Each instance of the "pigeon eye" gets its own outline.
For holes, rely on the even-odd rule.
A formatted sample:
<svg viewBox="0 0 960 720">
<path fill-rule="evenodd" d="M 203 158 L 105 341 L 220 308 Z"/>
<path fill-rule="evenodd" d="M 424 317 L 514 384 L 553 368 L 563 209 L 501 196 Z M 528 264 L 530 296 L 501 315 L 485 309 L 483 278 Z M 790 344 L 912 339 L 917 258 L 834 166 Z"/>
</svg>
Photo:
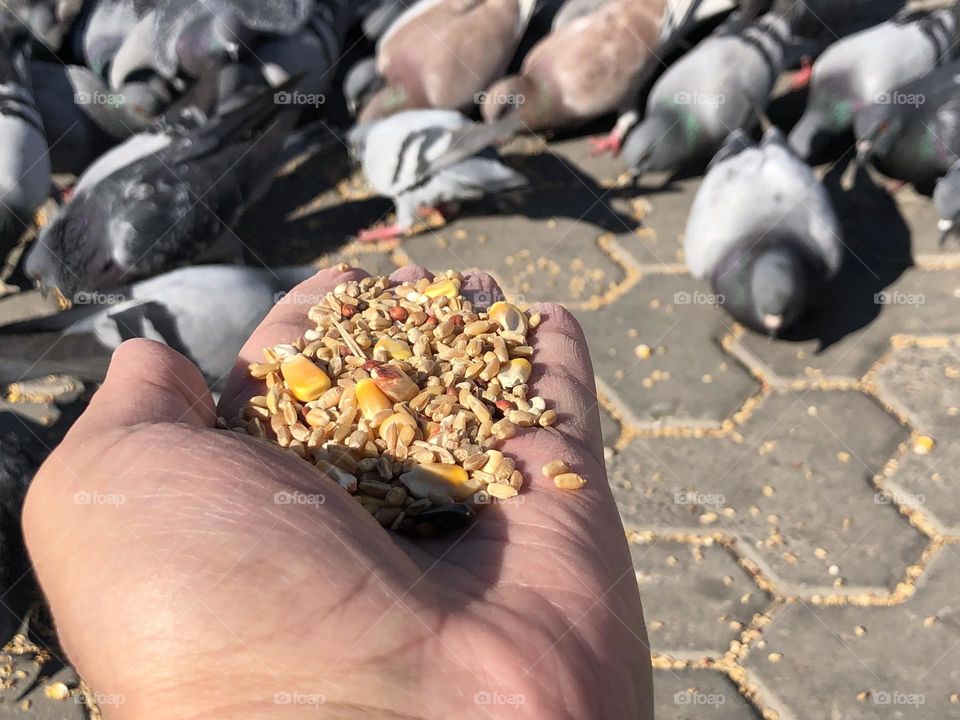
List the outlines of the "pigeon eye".
<svg viewBox="0 0 960 720">
<path fill-rule="evenodd" d="M 888 128 L 888 123 L 884 122 L 880 122 L 878 126 L 878 131 L 881 132 L 885 132 Z"/>
</svg>

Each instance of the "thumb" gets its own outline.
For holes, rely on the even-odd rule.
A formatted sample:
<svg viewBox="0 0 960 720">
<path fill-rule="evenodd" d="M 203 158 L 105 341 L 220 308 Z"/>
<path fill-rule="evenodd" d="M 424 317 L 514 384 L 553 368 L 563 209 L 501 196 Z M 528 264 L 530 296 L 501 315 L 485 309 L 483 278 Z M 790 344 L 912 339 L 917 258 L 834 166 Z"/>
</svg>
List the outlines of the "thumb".
<svg viewBox="0 0 960 720">
<path fill-rule="evenodd" d="M 114 353 L 104 382 L 70 433 L 76 435 L 97 433 L 106 430 L 146 423 L 180 423 L 201 427 L 213 427 L 216 419 L 213 401 L 205 381 L 197 367 L 184 356 L 165 345 L 151 340 L 135 339 L 122 343 Z"/>
</svg>

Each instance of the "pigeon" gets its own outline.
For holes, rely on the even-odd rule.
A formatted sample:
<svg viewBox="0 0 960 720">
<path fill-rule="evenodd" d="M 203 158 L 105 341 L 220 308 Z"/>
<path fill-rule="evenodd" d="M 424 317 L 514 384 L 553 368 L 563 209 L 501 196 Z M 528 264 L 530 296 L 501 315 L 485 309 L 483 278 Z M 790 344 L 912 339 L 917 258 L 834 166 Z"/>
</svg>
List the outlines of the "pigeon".
<svg viewBox="0 0 960 720">
<path fill-rule="evenodd" d="M 193 0 L 167 0 L 157 5 L 153 35 L 153 53 L 154 67 L 163 77 L 173 78 L 185 58 L 192 58 L 191 64 L 201 67 L 219 62 L 225 58 L 238 53 L 240 48 L 249 45 L 249 40 L 253 33 L 292 35 L 303 27 L 315 12 L 318 0 L 206 0 L 200 3 Z M 345 0 L 332 0 L 339 6 Z"/>
<path fill-rule="evenodd" d="M 424 0 L 414 4 L 393 22 L 377 43 L 377 68 L 386 85 L 374 95 L 359 116 L 360 122 L 367 122 L 405 109 L 422 108 L 445 108 L 464 109 L 472 107 L 478 102 L 478 94 L 506 71 L 534 10 L 535 0 Z"/>
<path fill-rule="evenodd" d="M 47 134 L 52 140 L 50 148 L 50 159 L 52 172 L 79 175 L 101 155 L 115 145 L 118 138 L 130 136 L 123 96 L 111 93 L 101 78 L 86 67 L 39 61 L 34 61 L 29 65 L 35 103 Z"/>
<path fill-rule="evenodd" d="M 31 568 L 22 533 L 21 516 L 24 500 L 30 483 L 49 451 L 41 436 L 47 433 L 44 429 L 31 427 L 30 422 L 6 410 L 0 413 L 0 644 L 5 644 L 20 627 L 23 615 L 29 607 L 29 598 L 22 597 L 35 589 L 32 581 Z"/>
<path fill-rule="evenodd" d="M 923 194 L 930 194 L 939 178 L 947 173 L 958 157 L 960 150 L 960 60 L 956 60 L 923 77 L 898 87 L 883 96 L 879 102 L 861 109 L 855 117 L 854 129 L 857 140 L 857 157 L 860 164 L 869 160 L 885 175 L 911 183 Z"/>
<path fill-rule="evenodd" d="M 594 118 L 618 109 L 629 110 L 635 105 L 641 88 L 660 66 L 659 56 L 668 52 L 690 26 L 700 0 L 605 0 L 592 11 L 574 17 L 541 40 L 524 59 L 520 72 L 497 81 L 483 93 L 481 111 L 485 120 L 491 122 L 516 113 L 530 131 L 581 125 Z"/>
<path fill-rule="evenodd" d="M 924 75 L 949 59 L 957 40 L 957 20 L 954 8 L 932 12 L 909 12 L 869 29 L 846 37 L 829 47 L 814 64 L 810 81 L 810 99 L 804 115 L 789 135 L 790 144 L 805 159 L 818 156 L 832 139 L 851 129 L 857 110 L 876 101 L 895 87 Z"/>
<path fill-rule="evenodd" d="M 342 89 L 348 111 L 355 117 L 377 92 L 384 87 L 384 80 L 377 70 L 376 59 L 373 55 L 361 59 L 351 66 L 345 75 Z"/>
<path fill-rule="evenodd" d="M 105 78 L 109 66 L 118 50 L 138 21 L 134 0 L 88 0 L 84 6 L 75 28 L 74 54 L 89 68 L 98 75 Z"/>
<path fill-rule="evenodd" d="M 96 382 L 103 380 L 113 352 L 122 341 L 140 336 L 165 343 L 193 361 L 214 389 L 221 389 L 245 341 L 277 301 L 293 287 L 317 272 L 312 266 L 292 266 L 269 269 L 230 265 L 206 265 L 179 269 L 114 290 L 77 293 L 72 309 L 49 317 L 0 327 L 0 382 L 15 382 L 50 374 L 65 374 Z"/>
<path fill-rule="evenodd" d="M 933 196 L 934 203 L 940 217 L 938 228 L 940 237 L 939 242 L 941 248 L 945 245 L 951 233 L 955 231 L 960 223 L 960 161 L 959 159 L 941 179 L 937 182 Z"/>
<path fill-rule="evenodd" d="M 83 290 L 100 290 L 156 274 L 188 262 L 235 257 L 241 248 L 233 229 L 247 207 L 258 200 L 271 184 L 274 172 L 283 161 L 281 151 L 299 114 L 298 106 L 275 103 L 275 95 L 295 87 L 294 83 L 265 91 L 235 111 L 214 118 L 194 130 L 172 134 L 156 133 L 144 137 L 140 145 L 133 145 L 133 137 L 90 167 L 77 185 L 74 196 L 33 243 L 26 257 L 25 272 L 44 288 L 58 288 L 66 297 Z"/>
<path fill-rule="evenodd" d="M 794 323 L 816 299 L 824 282 L 838 272 L 842 257 L 839 222 L 824 186 L 819 184 L 812 170 L 793 152 L 778 129 L 768 128 L 759 147 L 741 129 L 732 133 L 711 164 L 692 205 L 684 237 L 686 262 L 694 277 L 710 279 L 719 304 L 738 322 L 760 332 L 777 335 Z"/>
<path fill-rule="evenodd" d="M 36 211 L 48 197 L 51 186 L 51 168 L 46 135 L 42 119 L 34 101 L 26 74 L 28 49 L 24 40 L 0 35 L 0 261 L 7 256 L 33 221 Z"/>
<path fill-rule="evenodd" d="M 734 129 L 750 127 L 755 119 L 757 109 L 766 107 L 773 87 L 783 68 L 785 47 L 790 38 L 787 20 L 772 12 L 739 31 L 735 22 L 706 39 L 672 65 L 656 82 L 649 96 L 644 120 L 627 133 L 622 156 L 631 173 L 636 177 L 647 171 L 672 171 L 696 161 L 706 162 L 713 156 Z"/>
<path fill-rule="evenodd" d="M 362 242 L 394 238 L 410 229 L 425 211 L 438 211 L 438 204 L 476 198 L 525 186 L 527 179 L 498 160 L 491 146 L 512 134 L 519 126 L 512 121 L 489 125 L 475 124 L 459 112 L 452 110 L 407 110 L 380 120 L 357 125 L 347 134 L 354 156 L 359 158 L 367 181 L 377 193 L 392 198 L 397 210 L 396 223 L 390 227 L 369 230 L 358 236 Z"/>
</svg>

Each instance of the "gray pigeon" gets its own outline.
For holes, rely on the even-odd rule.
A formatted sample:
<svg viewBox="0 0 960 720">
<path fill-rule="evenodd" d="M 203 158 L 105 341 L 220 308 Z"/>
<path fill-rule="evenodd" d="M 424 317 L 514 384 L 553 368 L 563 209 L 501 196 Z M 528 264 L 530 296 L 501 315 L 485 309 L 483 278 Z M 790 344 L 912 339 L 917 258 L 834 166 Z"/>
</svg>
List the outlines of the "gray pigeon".
<svg viewBox="0 0 960 720">
<path fill-rule="evenodd" d="M 960 223 L 960 161 L 959 159 L 937 183 L 933 196 L 934 203 L 938 211 L 940 218 L 938 225 L 940 236 L 940 247 L 944 246 L 951 233 L 955 231 Z"/>
<path fill-rule="evenodd" d="M 369 183 L 376 192 L 393 199 L 397 212 L 396 223 L 390 227 L 367 231 L 359 236 L 361 241 L 380 240 L 398 236 L 411 228 L 424 209 L 437 210 L 439 204 L 476 198 L 521 187 L 527 184 L 526 178 L 500 162 L 490 147 L 514 132 L 518 125 L 514 122 L 478 126 L 455 110 L 409 110 L 380 120 L 358 125 L 348 134 L 348 139 Z"/>
<path fill-rule="evenodd" d="M 208 259 L 236 258 L 242 250 L 233 229 L 247 207 L 258 200 L 271 184 L 274 172 L 282 161 L 281 151 L 300 112 L 297 106 L 276 104 L 275 94 L 291 89 L 289 85 L 262 93 L 243 106 L 187 133 L 147 137 L 154 145 L 144 154 L 143 147 L 118 146 L 104 162 L 95 162 L 78 184 L 75 195 L 32 244 L 25 263 L 25 272 L 43 287 L 58 288 L 66 297 L 83 290 L 104 289 L 169 270 L 183 264 Z M 134 158 L 128 164 L 120 164 L 125 150 Z"/>
<path fill-rule="evenodd" d="M 938 179 L 945 174 L 959 157 L 960 147 L 960 60 L 955 60 L 920 78 L 895 88 L 881 98 L 881 102 L 863 108 L 856 115 L 854 129 L 857 140 L 857 154 L 859 164 L 869 160 L 884 174 L 911 183 L 923 194 L 931 194 Z"/>
<path fill-rule="evenodd" d="M 719 304 L 738 322 L 763 333 L 777 334 L 795 322 L 816 299 L 823 283 L 838 272 L 842 256 L 839 223 L 825 189 L 819 184 L 811 169 L 790 149 L 779 130 L 770 127 L 758 147 L 743 131 L 735 131 L 714 159 L 693 202 L 685 232 L 685 257 L 693 276 L 710 279 Z"/>
<path fill-rule="evenodd" d="M 830 140 L 851 128 L 858 110 L 876 101 L 897 86 L 922 76 L 949 59 L 957 41 L 957 27 L 956 10 L 940 10 L 933 12 L 914 12 L 904 13 L 889 21 L 842 39 L 831 46 L 819 57 L 813 67 L 810 85 L 810 99 L 804 115 L 789 136 L 790 143 L 802 158 L 808 159 L 820 153 Z"/>
<path fill-rule="evenodd" d="M 303 27 L 313 15 L 317 4 L 316 0 L 207 0 L 198 3 L 194 0 L 168 0 L 157 5 L 153 38 L 155 67 L 161 75 L 169 78 L 175 75 L 185 53 L 193 55 L 195 64 L 202 55 L 227 55 L 238 51 L 226 30 L 233 29 L 237 33 L 236 42 L 243 46 L 246 33 L 263 33 L 279 35 L 291 35 Z M 212 18 L 219 18 L 219 22 L 211 22 Z"/>
<path fill-rule="evenodd" d="M 0 34 L 0 260 L 6 257 L 32 222 L 37 210 L 49 195 L 51 184 L 51 167 L 45 130 L 26 78 L 27 48 L 21 44 L 18 49 L 13 48 L 9 39 Z"/>
<path fill-rule="evenodd" d="M 77 293 L 72 309 L 46 318 L 0 327 L 0 382 L 14 382 L 49 374 L 67 374 L 91 381 L 102 381 L 114 350 L 124 340 L 140 337 L 165 343 L 195 362 L 214 389 L 222 388 L 243 344 L 284 292 L 316 273 L 311 266 L 293 266 L 273 269 L 226 265 L 209 265 L 178 269 L 113 291 Z"/>
<path fill-rule="evenodd" d="M 74 53 L 83 60 L 85 65 L 105 79 L 108 68 L 119 48 L 138 21 L 134 0 L 88 0 L 84 5 L 75 30 L 75 46 Z"/>
<path fill-rule="evenodd" d="M 35 61 L 30 63 L 30 73 L 36 105 L 46 131 L 54 141 L 50 148 L 50 159 L 53 172 L 79 175 L 101 155 L 114 145 L 117 137 L 127 137 L 130 133 L 126 123 L 122 96 L 110 92 L 100 77 L 85 67 L 58 63 Z"/>
<path fill-rule="evenodd" d="M 784 47 L 790 38 L 787 20 L 772 12 L 743 29 L 734 21 L 706 39 L 672 65 L 656 82 L 647 101 L 645 119 L 628 132 L 622 153 L 625 163 L 633 175 L 638 176 L 647 171 L 672 171 L 693 162 L 710 160 L 733 130 L 751 126 L 755 121 L 757 109 L 766 107 L 773 87 L 784 66 Z"/>
<path fill-rule="evenodd" d="M 347 107 L 350 113 L 355 117 L 377 92 L 384 87 L 384 80 L 377 70 L 376 59 L 373 55 L 359 60 L 346 72 L 343 83 L 343 92 Z"/>
</svg>

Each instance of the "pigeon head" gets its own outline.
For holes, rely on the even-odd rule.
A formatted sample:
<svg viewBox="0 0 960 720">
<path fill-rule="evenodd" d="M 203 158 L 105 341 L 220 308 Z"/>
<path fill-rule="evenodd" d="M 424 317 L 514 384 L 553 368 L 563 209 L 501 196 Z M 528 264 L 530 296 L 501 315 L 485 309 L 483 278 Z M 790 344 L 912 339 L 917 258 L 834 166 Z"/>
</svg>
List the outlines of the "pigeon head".
<svg viewBox="0 0 960 720">
<path fill-rule="evenodd" d="M 655 112 L 628 132 L 622 150 L 622 156 L 633 175 L 638 178 L 646 172 L 662 172 L 676 170 L 688 156 L 687 149 L 688 143 L 682 119 L 670 113 L 662 112 Z"/>
<path fill-rule="evenodd" d="M 779 335 L 802 316 L 816 295 L 822 272 L 817 272 L 816 263 L 811 255 L 800 242 L 788 236 L 772 236 L 758 242 L 753 237 L 732 250 L 717 266 L 711 279 L 720 304 L 735 320 L 756 331 L 773 336 Z"/>
<path fill-rule="evenodd" d="M 83 291 L 116 287 L 123 279 L 124 271 L 114 257 L 106 238 L 106 233 L 94 226 L 87 211 L 90 205 L 84 203 L 82 196 L 73 199 L 49 225 L 45 227 L 28 252 L 24 267 L 26 274 L 41 288 L 50 290 L 57 289 L 67 298 Z"/>
<path fill-rule="evenodd" d="M 343 85 L 343 90 L 348 109 L 355 117 L 360 110 L 368 105 L 371 98 L 384 87 L 384 80 L 377 69 L 376 58 L 368 57 L 353 65 L 346 74 Z"/>
<path fill-rule="evenodd" d="M 854 130 L 857 141 L 857 156 L 861 162 L 867 160 L 874 155 L 885 155 L 898 136 L 902 118 L 894 111 L 894 106 L 887 104 L 874 104 L 864 108 L 857 113 L 854 123 Z"/>
<path fill-rule="evenodd" d="M 937 182 L 933 197 L 934 202 L 940 217 L 938 228 L 940 235 L 940 245 L 943 246 L 949 236 L 960 224 L 960 160 L 953 165 L 948 173 Z"/>
<path fill-rule="evenodd" d="M 512 114 L 516 113 L 526 125 L 533 129 L 541 127 L 537 121 L 541 99 L 537 86 L 525 75 L 512 75 L 501 79 L 484 91 L 478 94 L 478 99 L 482 116 L 486 122 L 491 123 L 503 119 Z"/>
<path fill-rule="evenodd" d="M 207 67 L 214 67 L 229 59 L 236 62 L 241 48 L 250 37 L 239 15 L 228 7 L 218 7 L 217 11 L 199 16 L 186 25 L 176 41 L 176 54 L 183 69 L 191 76 L 198 77 Z"/>
</svg>

